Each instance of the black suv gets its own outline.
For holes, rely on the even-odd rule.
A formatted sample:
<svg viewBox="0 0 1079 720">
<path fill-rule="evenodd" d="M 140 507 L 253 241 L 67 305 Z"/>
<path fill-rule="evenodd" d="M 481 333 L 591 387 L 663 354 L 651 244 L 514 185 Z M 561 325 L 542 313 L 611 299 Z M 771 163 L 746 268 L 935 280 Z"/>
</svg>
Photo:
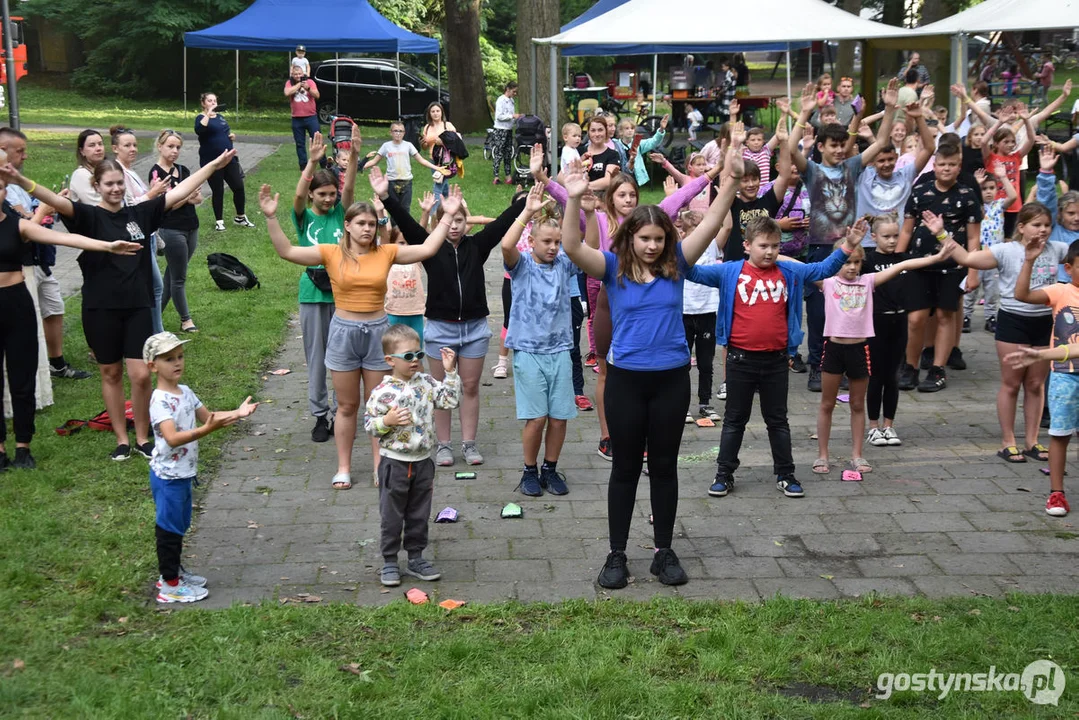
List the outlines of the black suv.
<svg viewBox="0 0 1079 720">
<path fill-rule="evenodd" d="M 402 64 L 400 68 L 400 116 L 398 112 L 397 67 L 395 61 L 367 58 L 343 59 L 323 61 L 315 68 L 313 75 L 319 91 L 318 114 L 321 123 L 328 124 L 334 115 L 341 114 L 357 119 L 395 120 L 404 115 L 422 114 L 430 102 L 441 101 L 449 118 L 449 94 L 445 89 L 439 94 L 438 81 L 427 73 L 417 68 Z"/>
</svg>

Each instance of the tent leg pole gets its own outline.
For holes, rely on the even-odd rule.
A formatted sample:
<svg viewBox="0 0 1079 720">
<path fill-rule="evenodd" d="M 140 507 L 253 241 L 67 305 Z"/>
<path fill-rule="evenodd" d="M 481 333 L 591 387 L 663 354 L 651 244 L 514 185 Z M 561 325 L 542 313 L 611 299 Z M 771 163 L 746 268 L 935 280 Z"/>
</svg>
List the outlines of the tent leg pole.
<svg viewBox="0 0 1079 720">
<path fill-rule="evenodd" d="M 188 98 L 187 91 L 187 48 L 185 44 L 183 55 L 183 87 L 184 109 L 185 116 L 187 112 L 187 102 Z"/>
<path fill-rule="evenodd" d="M 950 82 L 954 84 L 958 83 L 965 86 L 967 82 L 967 65 L 968 61 L 967 44 L 968 37 L 966 33 L 958 33 L 951 38 L 951 49 L 952 65 Z M 950 96 L 949 109 L 950 115 L 958 120 L 962 107 L 957 98 Z"/>
<path fill-rule="evenodd" d="M 235 103 L 236 107 L 236 117 L 238 121 L 239 107 L 239 52 L 238 48 L 235 52 L 235 77 L 236 87 L 235 91 L 236 101 Z"/>
<path fill-rule="evenodd" d="M 335 115 L 339 115 L 339 96 L 340 92 L 339 73 L 339 53 L 335 52 Z M 332 129 L 332 123 L 331 125 L 331 131 Z"/>
<path fill-rule="evenodd" d="M 792 91 L 791 84 L 791 65 L 790 44 L 788 41 L 786 49 L 786 78 L 787 94 L 788 102 L 791 98 Z M 783 117 L 779 119 L 784 121 L 789 133 L 790 127 L 790 122 L 789 117 Z M 779 120 L 777 120 L 777 128 L 778 124 Z"/>
<path fill-rule="evenodd" d="M 654 54 L 653 59 L 652 96 L 652 105 L 651 114 L 656 115 L 656 97 L 658 93 L 658 54 Z"/>
<path fill-rule="evenodd" d="M 436 68 L 438 84 L 438 99 L 441 104 L 441 69 L 440 52 L 440 48 L 437 54 L 436 52 Z"/>
<path fill-rule="evenodd" d="M 538 59 L 537 44 L 532 42 L 530 48 L 532 74 L 531 81 L 531 91 L 530 96 L 532 113 L 538 116 L 540 115 L 538 107 L 538 90 L 537 79 L 538 69 L 537 65 Z M 550 123 L 553 126 L 555 118 L 552 112 Z"/>
<path fill-rule="evenodd" d="M 549 67 L 550 75 L 549 80 L 550 104 L 552 115 L 552 127 L 554 127 L 555 112 L 557 108 L 558 57 L 558 53 L 557 46 L 549 45 Z M 556 160 L 557 142 L 552 135 L 552 140 L 549 144 L 549 158 L 551 171 L 556 173 L 558 165 Z"/>
<path fill-rule="evenodd" d="M 401 94 L 400 63 L 400 54 L 398 50 L 395 54 L 396 60 L 396 74 L 397 94 L 398 116 L 399 120 L 401 117 Z"/>
<path fill-rule="evenodd" d="M 813 82 L 812 61 L 813 44 L 811 41 L 808 50 L 808 67 L 807 82 Z"/>
</svg>

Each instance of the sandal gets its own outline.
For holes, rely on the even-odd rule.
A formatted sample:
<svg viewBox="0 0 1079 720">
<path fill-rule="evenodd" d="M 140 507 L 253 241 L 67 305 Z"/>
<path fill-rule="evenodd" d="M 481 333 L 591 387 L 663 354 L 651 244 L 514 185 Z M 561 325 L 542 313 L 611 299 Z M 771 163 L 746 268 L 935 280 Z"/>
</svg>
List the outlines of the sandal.
<svg viewBox="0 0 1079 720">
<path fill-rule="evenodd" d="M 352 485 L 350 475 L 349 473 L 337 473 L 332 477 L 331 485 L 334 489 L 345 490 L 350 489 Z"/>
<path fill-rule="evenodd" d="M 859 458 L 852 458 L 851 466 L 854 471 L 862 474 L 872 472 L 873 468 L 864 458 L 857 457 Z"/>
<path fill-rule="evenodd" d="M 819 458 L 812 464 L 812 471 L 816 474 L 828 474 L 830 470 L 827 458 Z"/>
<path fill-rule="evenodd" d="M 1022 452 L 1023 455 L 1037 461 L 1046 462 L 1049 458 L 1049 449 L 1040 443 L 1036 443 L 1032 446 Z"/>
<path fill-rule="evenodd" d="M 199 331 L 198 327 L 193 323 L 186 327 L 181 326 L 181 331 L 188 333 L 198 333 Z"/>
<path fill-rule="evenodd" d="M 1006 462 L 1016 464 L 1021 463 L 1025 463 L 1027 460 L 1023 453 L 1018 450 L 1017 446 L 1011 445 L 1000 450 L 995 454 Z"/>
</svg>

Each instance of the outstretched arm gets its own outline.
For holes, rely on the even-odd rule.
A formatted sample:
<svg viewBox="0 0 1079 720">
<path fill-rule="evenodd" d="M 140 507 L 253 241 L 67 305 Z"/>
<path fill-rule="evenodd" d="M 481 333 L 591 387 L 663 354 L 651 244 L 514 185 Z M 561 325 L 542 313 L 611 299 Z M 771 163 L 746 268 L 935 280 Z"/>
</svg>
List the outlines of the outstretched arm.
<svg viewBox="0 0 1079 720">
<path fill-rule="evenodd" d="M 959 245 L 949 238 L 947 242 L 943 243 L 935 255 L 905 260 L 875 274 L 873 283 L 878 286 L 892 280 L 904 271 L 915 270 L 927 267 L 947 259 Z"/>
<path fill-rule="evenodd" d="M 308 266 L 314 266 L 323 263 L 318 245 L 302 247 L 292 245 L 277 220 L 276 213 L 280 194 L 273 193 L 272 189 L 267 183 L 260 187 L 259 200 L 260 207 L 266 218 L 268 231 L 275 250 L 281 258 L 299 265 Z"/>
<path fill-rule="evenodd" d="M 227 166 L 235 157 L 237 152 L 233 149 L 224 151 L 217 159 L 198 170 L 165 194 L 165 210 L 171 209 L 186 202 L 189 196 L 201 187 L 210 177 L 214 172 Z"/>
<path fill-rule="evenodd" d="M 883 95 L 885 106 L 884 116 L 875 140 L 861 155 L 862 166 L 865 167 L 872 163 L 875 158 L 886 144 L 890 143 L 890 135 L 896 112 L 896 104 L 898 97 L 897 79 L 893 78 L 889 82 L 888 86 Z M 907 115 L 911 115 L 913 110 L 917 117 L 921 117 L 922 108 L 913 104 L 906 108 Z"/>
<path fill-rule="evenodd" d="M 32 221 L 18 219 L 19 231 L 24 241 L 35 242 L 40 244 L 57 245 L 62 245 L 87 251 L 102 252 L 123 255 L 134 255 L 143 250 L 142 244 L 126 241 L 118 241 L 108 242 L 90 238 L 76 234 L 62 233 L 43 227 Z"/>
<path fill-rule="evenodd" d="M 70 200 L 37 183 L 22 175 L 11 163 L 0 166 L 0 178 L 4 183 L 17 185 L 42 202 L 53 207 L 63 217 L 70 218 L 74 216 L 74 207 Z"/>
<path fill-rule="evenodd" d="M 790 135 L 788 142 L 792 159 L 799 172 L 804 172 L 807 165 L 806 159 L 797 146 L 801 140 L 808 120 L 817 104 L 816 93 L 813 83 L 807 83 L 801 95 L 801 109 Z"/>
<path fill-rule="evenodd" d="M 426 261 L 435 255 L 446 239 L 453 218 L 460 208 L 462 201 L 462 194 L 460 186 L 454 185 L 450 188 L 448 196 L 443 199 L 443 206 L 445 210 L 442 219 L 421 245 L 408 245 L 398 248 L 394 264 L 408 264 Z"/>
<path fill-rule="evenodd" d="M 505 267 L 509 270 L 515 268 L 520 258 L 520 252 L 516 246 L 520 241 L 524 231 L 528 224 L 543 205 L 543 187 L 535 183 L 530 190 L 526 199 L 525 207 L 504 235 L 501 241 L 501 250 Z"/>
<path fill-rule="evenodd" d="M 606 272 L 606 260 L 602 252 L 581 242 L 581 230 L 579 220 L 581 198 L 588 189 L 588 181 L 579 160 L 574 160 L 567 167 L 563 177 L 568 197 L 562 228 L 562 242 L 564 250 L 576 266 L 595 279 L 602 279 Z"/>
<path fill-rule="evenodd" d="M 731 176 L 725 178 L 715 199 L 699 225 L 681 243 L 682 253 L 688 266 L 695 264 L 707 247 L 717 236 L 725 218 L 729 216 L 735 193 L 744 173 L 744 161 L 742 154 L 743 132 L 732 133 L 732 142 L 726 164 Z"/>
<path fill-rule="evenodd" d="M 1069 96 L 1073 85 L 1072 80 L 1069 78 L 1064 84 L 1061 94 L 1044 108 L 1035 114 L 1031 116 L 1032 124 L 1036 127 L 1040 126 L 1043 122 L 1059 109 Z"/>
</svg>

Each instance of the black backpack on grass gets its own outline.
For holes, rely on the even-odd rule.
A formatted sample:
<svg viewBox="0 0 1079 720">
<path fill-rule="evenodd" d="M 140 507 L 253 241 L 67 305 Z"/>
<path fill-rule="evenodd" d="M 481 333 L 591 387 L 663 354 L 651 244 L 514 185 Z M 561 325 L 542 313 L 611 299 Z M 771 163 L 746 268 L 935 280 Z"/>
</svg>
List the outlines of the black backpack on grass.
<svg viewBox="0 0 1079 720">
<path fill-rule="evenodd" d="M 210 274 L 217 286 L 223 290 L 247 290 L 260 287 L 258 279 L 251 269 L 234 256 L 224 253 L 212 253 L 206 258 Z"/>
</svg>

